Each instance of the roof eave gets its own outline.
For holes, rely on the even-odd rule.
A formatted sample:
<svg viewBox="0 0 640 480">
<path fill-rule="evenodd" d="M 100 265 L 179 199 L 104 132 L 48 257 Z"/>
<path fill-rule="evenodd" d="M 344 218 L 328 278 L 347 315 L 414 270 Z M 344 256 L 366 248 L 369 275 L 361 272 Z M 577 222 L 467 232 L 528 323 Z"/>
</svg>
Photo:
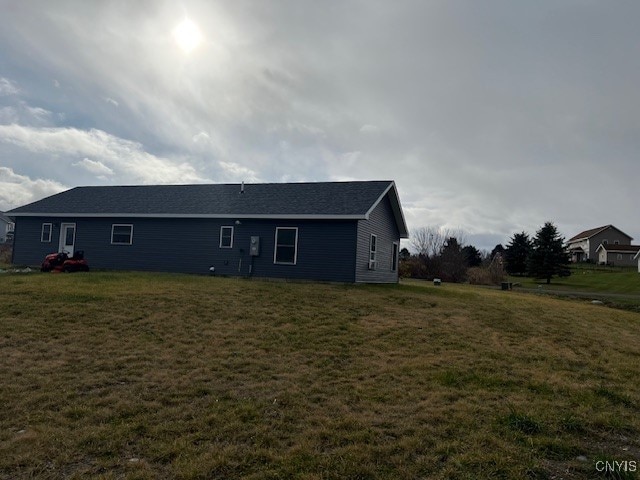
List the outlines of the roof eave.
<svg viewBox="0 0 640 480">
<path fill-rule="evenodd" d="M 387 194 L 392 193 L 390 196 L 390 202 L 398 230 L 401 238 L 409 238 L 409 234 L 396 186 L 394 181 L 391 181 L 387 187 L 366 213 L 366 219 L 369 219 L 371 213 L 379 204 L 383 200 Z"/>
<path fill-rule="evenodd" d="M 13 213 L 12 216 L 19 217 L 42 217 L 67 218 L 71 217 L 76 218 L 183 218 L 206 219 L 258 219 L 319 220 L 362 220 L 368 218 L 364 215 L 346 215 L 306 214 L 209 214 L 151 213 L 94 213 L 90 212 L 86 213 L 60 212 L 51 213 L 39 212 L 22 212 L 20 213 Z"/>
</svg>

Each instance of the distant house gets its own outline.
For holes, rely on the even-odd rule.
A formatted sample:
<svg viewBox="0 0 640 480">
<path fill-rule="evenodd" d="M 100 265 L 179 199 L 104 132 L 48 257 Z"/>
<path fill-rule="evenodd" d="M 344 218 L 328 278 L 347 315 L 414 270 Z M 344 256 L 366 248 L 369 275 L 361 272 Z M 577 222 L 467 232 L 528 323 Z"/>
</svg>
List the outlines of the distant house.
<svg viewBox="0 0 640 480">
<path fill-rule="evenodd" d="M 598 261 L 596 250 L 601 244 L 606 245 L 630 245 L 633 238 L 612 225 L 606 225 L 606 226 L 595 228 L 581 232 L 568 240 L 568 248 L 572 262 L 580 262 L 590 260 L 594 262 Z"/>
<path fill-rule="evenodd" d="M 398 262 L 400 239 L 409 237 L 395 183 L 391 181 L 353 182 L 131 186 L 78 187 L 13 210 L 7 213 L 16 219 L 13 263 L 29 265 L 39 264 L 45 255 L 52 252 L 83 250 L 92 268 L 178 272 L 348 282 L 393 283 L 398 281 Z"/>
<path fill-rule="evenodd" d="M 14 227 L 14 223 L 11 219 L 1 212 L 0 213 L 0 243 L 7 243 L 11 241 L 13 237 Z"/>
<path fill-rule="evenodd" d="M 636 260 L 636 256 L 640 250 L 640 246 L 632 245 L 600 244 L 596 250 L 598 257 L 598 263 L 600 264 L 616 266 L 635 266 Z"/>
</svg>

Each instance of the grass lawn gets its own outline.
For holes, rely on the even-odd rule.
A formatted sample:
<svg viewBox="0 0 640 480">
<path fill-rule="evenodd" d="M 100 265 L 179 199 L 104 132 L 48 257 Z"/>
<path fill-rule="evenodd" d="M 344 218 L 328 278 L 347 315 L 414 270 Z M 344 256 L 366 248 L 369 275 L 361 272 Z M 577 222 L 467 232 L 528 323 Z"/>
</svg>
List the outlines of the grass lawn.
<svg viewBox="0 0 640 480">
<path fill-rule="evenodd" d="M 552 279 L 551 284 L 547 285 L 545 280 L 536 279 L 525 277 L 510 277 L 509 281 L 518 283 L 522 288 L 536 289 L 541 292 L 549 293 L 590 295 L 594 298 L 603 299 L 609 305 L 640 312 L 640 275 L 636 268 L 623 268 L 602 267 L 584 264 L 586 265 L 573 265 L 571 269 L 572 274 L 568 277 L 560 278 L 556 277 Z"/>
<path fill-rule="evenodd" d="M 640 274 L 636 268 L 613 268 L 589 266 L 573 266 L 571 270 L 572 274 L 568 277 L 560 278 L 554 277 L 550 285 L 546 285 L 545 280 L 538 280 L 531 278 L 515 277 L 511 277 L 512 281 L 519 282 L 526 287 L 536 287 L 541 284 L 545 288 L 564 290 L 582 291 L 596 293 L 609 293 L 635 295 L 640 295 Z"/>
<path fill-rule="evenodd" d="M 587 303 L 470 287 L 410 282 L 397 286 L 361 286 L 265 282 L 179 275 L 92 272 L 87 274 L 1 274 L 0 288 L 0 478 L 248 478 L 253 479 L 566 478 L 637 478 L 635 473 L 597 471 L 598 460 L 640 462 L 640 314 Z"/>
</svg>

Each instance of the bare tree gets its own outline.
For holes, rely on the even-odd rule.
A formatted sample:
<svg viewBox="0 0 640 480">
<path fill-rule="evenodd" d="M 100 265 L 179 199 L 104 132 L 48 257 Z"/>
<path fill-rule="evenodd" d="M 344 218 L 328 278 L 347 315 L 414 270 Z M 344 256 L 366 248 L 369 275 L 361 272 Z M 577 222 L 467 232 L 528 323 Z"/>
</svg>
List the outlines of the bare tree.
<svg viewBox="0 0 640 480">
<path fill-rule="evenodd" d="M 435 226 L 429 226 L 427 227 L 420 227 L 411 231 L 410 238 L 410 243 L 417 253 L 423 255 L 430 257 L 434 257 L 440 255 L 444 246 L 450 238 L 455 238 L 460 246 L 465 243 L 464 232 L 460 229 L 452 229 Z"/>
</svg>

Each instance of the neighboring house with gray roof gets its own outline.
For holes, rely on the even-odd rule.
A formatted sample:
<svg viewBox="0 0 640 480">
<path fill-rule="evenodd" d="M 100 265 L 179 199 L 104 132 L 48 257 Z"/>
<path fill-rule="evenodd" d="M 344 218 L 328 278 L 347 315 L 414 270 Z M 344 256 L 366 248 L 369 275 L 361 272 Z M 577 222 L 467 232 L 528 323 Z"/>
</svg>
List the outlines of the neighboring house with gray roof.
<svg viewBox="0 0 640 480">
<path fill-rule="evenodd" d="M 635 266 L 635 257 L 640 250 L 640 246 L 632 245 L 600 244 L 596 250 L 598 257 L 598 263 L 600 264 L 614 266 Z"/>
<path fill-rule="evenodd" d="M 1 212 L 0 213 L 0 243 L 6 243 L 11 242 L 13 237 L 14 227 L 14 223 L 11 219 Z"/>
<path fill-rule="evenodd" d="M 200 273 L 207 274 L 212 268 L 215 274 L 346 282 L 391 283 L 398 281 L 398 259 L 400 240 L 409 236 L 395 183 L 391 181 L 354 182 L 128 186 L 78 187 L 7 212 L 16 219 L 13 263 L 29 265 L 39 264 L 47 253 L 83 250 L 92 268 Z"/>
<path fill-rule="evenodd" d="M 601 244 L 608 245 L 630 245 L 633 238 L 612 225 L 608 225 L 600 227 L 586 230 L 576 235 L 568 240 L 568 248 L 572 262 L 578 262 L 587 261 L 598 262 L 598 257 L 596 251 Z"/>
</svg>

